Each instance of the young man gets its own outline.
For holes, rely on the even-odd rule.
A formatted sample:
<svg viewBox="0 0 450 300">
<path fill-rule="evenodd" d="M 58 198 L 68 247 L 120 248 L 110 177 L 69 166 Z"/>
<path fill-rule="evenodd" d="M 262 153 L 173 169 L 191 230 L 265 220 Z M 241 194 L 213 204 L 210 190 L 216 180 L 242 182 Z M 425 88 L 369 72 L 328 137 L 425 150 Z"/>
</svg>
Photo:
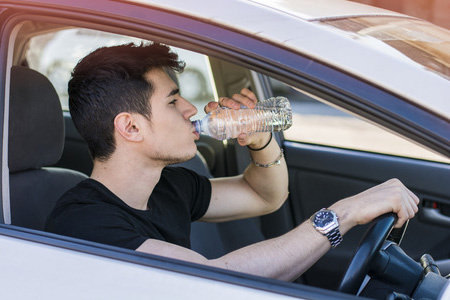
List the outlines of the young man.
<svg viewBox="0 0 450 300">
<path fill-rule="evenodd" d="M 196 154 L 195 140 L 199 138 L 190 121 L 197 109 L 179 94 L 178 87 L 168 74 L 174 71 L 181 71 L 184 66 L 167 47 L 157 44 L 136 46 L 131 44 L 95 50 L 75 67 L 69 86 L 70 111 L 75 125 L 88 144 L 95 163 L 91 177 L 63 195 L 48 220 L 47 229 L 56 233 L 218 267 L 286 280 L 293 280 L 306 270 L 333 246 L 339 244 L 342 235 L 355 225 L 367 223 L 384 213 L 393 212 L 398 215 L 397 228 L 417 212 L 418 198 L 397 180 L 393 179 L 359 194 L 336 202 L 328 210 L 320 212 L 313 221 L 308 221 L 282 236 L 245 247 L 214 260 L 209 260 L 189 249 L 190 222 L 197 220 L 218 222 L 267 214 L 279 208 L 288 196 L 288 178 L 286 165 L 280 148 L 268 133 L 248 135 L 242 134 L 238 137 L 239 144 L 248 146 L 253 161 L 241 176 L 226 178 L 208 179 L 182 168 L 166 167 L 171 164 L 188 160 Z M 221 98 L 219 103 L 211 102 L 204 108 L 207 113 L 219 105 L 237 109 L 242 105 L 252 108 L 258 100 L 248 88 L 230 98 Z M 333 231 L 323 234 L 319 232 L 324 223 L 332 225 Z"/>
</svg>

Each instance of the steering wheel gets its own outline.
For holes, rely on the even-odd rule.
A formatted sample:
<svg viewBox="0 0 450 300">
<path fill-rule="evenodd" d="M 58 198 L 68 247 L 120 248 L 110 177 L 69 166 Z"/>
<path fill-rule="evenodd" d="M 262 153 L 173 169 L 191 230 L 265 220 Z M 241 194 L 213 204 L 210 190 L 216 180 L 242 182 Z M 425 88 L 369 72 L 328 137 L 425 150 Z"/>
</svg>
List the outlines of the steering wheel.
<svg viewBox="0 0 450 300">
<path fill-rule="evenodd" d="M 369 270 L 370 263 L 378 252 L 391 231 L 394 225 L 396 218 L 394 214 L 390 213 L 381 216 L 375 220 L 373 224 L 366 233 L 357 249 L 356 253 L 350 263 L 338 289 L 340 291 L 346 293 L 356 294 L 364 279 Z"/>
</svg>

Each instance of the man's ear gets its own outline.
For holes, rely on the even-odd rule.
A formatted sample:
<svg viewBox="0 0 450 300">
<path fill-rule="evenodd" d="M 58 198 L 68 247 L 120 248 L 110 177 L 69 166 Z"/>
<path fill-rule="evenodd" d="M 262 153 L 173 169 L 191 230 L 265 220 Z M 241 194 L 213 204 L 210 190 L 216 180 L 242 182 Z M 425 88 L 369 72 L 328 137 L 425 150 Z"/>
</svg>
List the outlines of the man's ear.
<svg viewBox="0 0 450 300">
<path fill-rule="evenodd" d="M 114 125 L 116 132 L 126 140 L 132 142 L 139 142 L 143 140 L 142 132 L 137 118 L 135 118 L 135 115 L 126 112 L 122 112 L 117 115 L 114 120 Z"/>
</svg>

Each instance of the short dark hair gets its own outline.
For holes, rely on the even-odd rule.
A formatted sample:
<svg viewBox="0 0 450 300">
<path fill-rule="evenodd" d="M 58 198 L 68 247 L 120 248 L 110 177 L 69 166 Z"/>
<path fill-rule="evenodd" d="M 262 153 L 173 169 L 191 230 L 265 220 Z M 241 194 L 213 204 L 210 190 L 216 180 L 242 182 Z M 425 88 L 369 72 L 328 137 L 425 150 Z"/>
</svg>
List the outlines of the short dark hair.
<svg viewBox="0 0 450 300">
<path fill-rule="evenodd" d="M 178 61 L 178 55 L 172 52 L 168 46 L 154 43 L 136 45 L 131 43 L 123 45 L 99 48 L 82 59 L 73 70 L 71 79 L 68 84 L 69 106 L 72 119 L 80 134 L 85 140 L 94 159 L 106 161 L 115 150 L 114 127 L 114 119 L 120 112 L 138 113 L 150 120 L 151 114 L 150 104 L 148 100 L 151 96 L 154 90 L 152 83 L 145 79 L 145 74 L 152 69 L 161 68 L 169 72 L 181 72 L 184 68 L 184 62 Z"/>
</svg>

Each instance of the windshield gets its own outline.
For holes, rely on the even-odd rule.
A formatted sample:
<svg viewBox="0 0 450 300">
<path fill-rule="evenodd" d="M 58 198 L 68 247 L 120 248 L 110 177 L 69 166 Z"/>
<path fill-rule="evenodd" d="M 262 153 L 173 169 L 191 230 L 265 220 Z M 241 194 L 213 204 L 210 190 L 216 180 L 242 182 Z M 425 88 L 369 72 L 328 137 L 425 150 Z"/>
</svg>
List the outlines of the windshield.
<svg viewBox="0 0 450 300">
<path fill-rule="evenodd" d="M 372 37 L 390 46 L 417 63 L 447 79 L 450 80 L 450 31 L 439 27 L 424 21 L 406 18 L 373 16 L 371 17 L 359 17 L 321 20 L 320 23 L 326 24 L 346 31 L 355 33 L 359 35 Z"/>
</svg>

